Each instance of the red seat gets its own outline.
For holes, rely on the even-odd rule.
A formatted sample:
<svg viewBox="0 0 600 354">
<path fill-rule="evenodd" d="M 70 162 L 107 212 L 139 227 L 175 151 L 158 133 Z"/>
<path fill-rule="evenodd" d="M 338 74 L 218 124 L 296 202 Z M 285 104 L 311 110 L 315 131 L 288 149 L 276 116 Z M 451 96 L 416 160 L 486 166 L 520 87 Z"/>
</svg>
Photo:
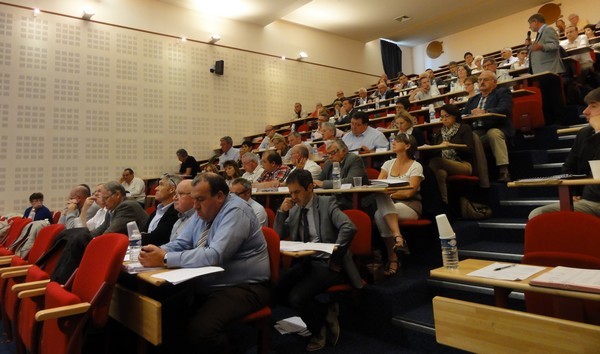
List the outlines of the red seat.
<svg viewBox="0 0 600 354">
<path fill-rule="evenodd" d="M 269 306 L 264 306 L 263 308 L 244 317 L 240 322 L 247 323 L 252 323 L 258 328 L 259 332 L 258 337 L 257 352 L 265 354 L 269 352 L 269 344 L 270 322 L 272 311 Z M 272 228 L 263 226 L 262 229 L 267 245 L 268 250 L 271 276 L 270 281 L 273 286 L 277 284 L 279 276 L 280 243 L 280 239 L 278 234 Z"/>
<path fill-rule="evenodd" d="M 20 235 L 25 226 L 31 222 L 32 220 L 28 218 L 14 217 L 9 219 L 9 223 L 12 223 L 6 236 L 0 245 L 0 256 L 4 256 L 13 255 L 12 251 L 7 248 L 14 243 Z"/>
<path fill-rule="evenodd" d="M 154 206 L 149 206 L 151 207 L 147 207 L 145 210 L 148 215 L 151 215 L 156 209 L 156 207 Z"/>
<path fill-rule="evenodd" d="M 366 169 L 367 175 L 369 179 L 378 179 L 380 174 L 380 172 L 376 169 L 371 167 L 367 167 Z"/>
<path fill-rule="evenodd" d="M 401 229 L 403 228 L 412 227 L 423 227 L 431 225 L 432 223 L 430 220 L 426 219 L 406 220 L 399 220 L 398 224 Z"/>
<path fill-rule="evenodd" d="M 295 131 L 300 132 L 307 132 L 309 130 L 308 126 L 309 125 L 305 123 L 301 125 L 297 128 L 297 130 Z"/>
<path fill-rule="evenodd" d="M 53 224 L 58 224 L 59 221 L 61 216 L 61 211 L 55 211 L 53 214 L 52 220 Z"/>
<path fill-rule="evenodd" d="M 275 216 L 275 212 L 270 208 L 265 208 L 265 211 L 267 215 L 268 219 L 268 227 L 273 228 Z"/>
<path fill-rule="evenodd" d="M 597 236 L 600 229 L 600 218 L 585 213 L 564 211 L 539 215 L 528 222 L 525 231 L 525 243 L 523 263 L 547 266 L 563 266 L 581 268 L 600 269 L 600 241 Z M 526 292 L 525 296 L 527 311 L 538 314 L 600 325 L 600 303 L 530 292 Z"/>
<path fill-rule="evenodd" d="M 540 88 L 536 87 L 523 87 L 527 90 L 534 91 L 536 94 L 527 96 L 517 97 L 513 99 L 512 123 L 516 130 L 529 130 L 540 127 L 545 125 L 545 122 L 542 107 L 542 97 Z M 526 114 L 529 119 L 523 119 Z"/>
<path fill-rule="evenodd" d="M 90 325 L 99 328 L 103 327 L 108 319 L 108 310 L 112 293 L 128 244 L 127 236 L 115 233 L 101 235 L 92 239 L 86 248 L 79 267 L 72 278 L 63 286 L 55 282 L 50 282 L 45 289 L 37 289 L 20 292 L 19 297 L 43 297 L 44 309 L 35 313 L 35 321 L 43 322 L 37 347 L 42 354 L 66 354 L 81 353 L 84 335 L 83 329 Z M 33 342 L 38 340 L 37 336 L 21 332 L 22 325 L 33 321 L 30 311 L 20 311 L 18 320 L 19 328 L 19 335 L 27 348 L 33 353 L 35 348 Z"/>
</svg>

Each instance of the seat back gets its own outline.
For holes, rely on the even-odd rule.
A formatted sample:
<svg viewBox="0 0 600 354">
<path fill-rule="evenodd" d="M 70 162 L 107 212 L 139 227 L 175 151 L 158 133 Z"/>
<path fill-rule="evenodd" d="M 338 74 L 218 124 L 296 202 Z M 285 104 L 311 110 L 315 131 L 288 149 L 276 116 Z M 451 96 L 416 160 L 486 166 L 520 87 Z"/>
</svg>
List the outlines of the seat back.
<svg viewBox="0 0 600 354">
<path fill-rule="evenodd" d="M 267 215 L 268 221 L 268 227 L 273 228 L 275 216 L 275 213 L 271 208 L 265 207 L 265 211 Z"/>
<path fill-rule="evenodd" d="M 531 95 L 513 98 L 513 103 L 512 122 L 515 129 L 520 130 L 529 130 L 540 127 L 545 125 L 545 122 L 542 107 L 542 97 L 540 87 L 524 87 L 524 89 L 535 92 L 535 94 Z"/>
<path fill-rule="evenodd" d="M 376 169 L 371 167 L 367 167 L 366 169 L 367 175 L 369 179 L 378 179 L 380 172 Z"/>
<path fill-rule="evenodd" d="M 53 243 L 55 237 L 63 230 L 64 230 L 65 226 L 61 224 L 53 224 L 44 227 L 39 231 L 31 248 L 28 253 L 27 258 L 28 263 L 32 264 L 36 262 L 50 247 Z"/>
<path fill-rule="evenodd" d="M 371 221 L 369 215 L 360 210 L 350 209 L 342 211 L 347 215 L 357 228 L 357 231 L 349 247 L 349 249 L 353 255 L 360 256 L 371 256 Z"/>
<path fill-rule="evenodd" d="M 271 275 L 270 279 L 272 284 L 275 285 L 278 283 L 279 273 L 280 247 L 280 238 L 276 231 L 272 228 L 263 226 L 262 231 L 266 241 L 268 250 L 270 267 Z"/>
<path fill-rule="evenodd" d="M 63 213 L 59 210 L 60 211 L 55 211 L 53 212 L 52 221 L 53 224 L 57 224 L 59 221 L 62 214 Z"/>
<path fill-rule="evenodd" d="M 17 217 L 19 218 L 11 218 L 9 221 L 11 224 L 9 229 L 4 239 L 0 244 L 0 246 L 7 248 L 15 242 L 15 241 L 20 235 L 24 227 L 32 221 L 31 219 L 27 218 L 23 218 Z"/>
<path fill-rule="evenodd" d="M 600 218 L 585 213 L 565 211 L 542 214 L 532 219 L 527 223 L 525 231 L 525 248 L 522 263 L 546 266 L 563 266 L 581 268 L 600 269 L 600 241 L 597 236 L 600 229 Z M 575 299 L 570 299 L 530 292 L 526 292 L 525 297 L 527 310 L 534 313 L 582 322 L 600 324 L 600 303 Z"/>
</svg>

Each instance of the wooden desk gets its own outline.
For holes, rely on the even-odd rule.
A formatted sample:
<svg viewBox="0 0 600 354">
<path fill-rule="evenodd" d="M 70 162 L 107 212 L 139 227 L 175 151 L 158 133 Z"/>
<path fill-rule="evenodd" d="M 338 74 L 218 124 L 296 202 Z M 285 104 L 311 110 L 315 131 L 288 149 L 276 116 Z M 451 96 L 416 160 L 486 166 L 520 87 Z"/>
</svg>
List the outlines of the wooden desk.
<svg viewBox="0 0 600 354">
<path fill-rule="evenodd" d="M 584 179 L 539 181 L 531 182 L 522 182 L 516 181 L 507 183 L 507 186 L 512 188 L 517 187 L 557 187 L 559 196 L 560 210 L 563 211 L 573 211 L 573 202 L 570 187 L 573 186 L 578 186 L 594 184 L 600 184 L 600 179 L 585 178 Z"/>
<path fill-rule="evenodd" d="M 556 135 L 561 135 L 575 133 L 580 132 L 578 131 L 585 127 L 589 125 L 588 124 L 584 124 L 579 126 L 566 128 L 561 129 L 557 129 L 556 133 L 558 134 Z"/>
<path fill-rule="evenodd" d="M 549 266 L 544 271 L 537 273 L 531 277 L 520 281 L 513 281 L 469 276 L 466 274 L 482 268 L 494 263 L 494 261 L 471 259 L 467 259 L 459 262 L 459 268 L 456 270 L 449 270 L 442 267 L 430 271 L 430 276 L 433 278 L 471 284 L 493 286 L 495 299 L 497 307 L 507 307 L 508 296 L 512 290 L 529 291 L 541 293 L 595 301 L 600 301 L 600 294 L 566 290 L 529 285 L 530 280 L 554 268 Z"/>
<path fill-rule="evenodd" d="M 506 115 L 494 113 L 483 113 L 485 114 L 473 115 L 463 116 L 462 119 L 464 121 L 472 121 L 489 118 L 506 118 Z"/>
<path fill-rule="evenodd" d="M 593 49 L 589 46 L 584 46 L 582 47 L 581 47 L 569 49 L 566 50 L 567 56 L 568 57 L 569 57 L 581 54 L 589 53 Z"/>
</svg>

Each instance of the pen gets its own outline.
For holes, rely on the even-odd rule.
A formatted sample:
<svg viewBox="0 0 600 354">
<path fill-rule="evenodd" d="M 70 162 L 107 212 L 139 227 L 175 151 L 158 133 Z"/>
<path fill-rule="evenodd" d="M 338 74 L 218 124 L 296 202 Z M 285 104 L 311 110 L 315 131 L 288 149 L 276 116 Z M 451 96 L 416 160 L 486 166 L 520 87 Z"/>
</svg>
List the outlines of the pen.
<svg viewBox="0 0 600 354">
<path fill-rule="evenodd" d="M 510 265 L 499 267 L 494 269 L 494 271 L 498 271 L 509 268 L 516 266 L 516 264 L 512 264 Z"/>
</svg>

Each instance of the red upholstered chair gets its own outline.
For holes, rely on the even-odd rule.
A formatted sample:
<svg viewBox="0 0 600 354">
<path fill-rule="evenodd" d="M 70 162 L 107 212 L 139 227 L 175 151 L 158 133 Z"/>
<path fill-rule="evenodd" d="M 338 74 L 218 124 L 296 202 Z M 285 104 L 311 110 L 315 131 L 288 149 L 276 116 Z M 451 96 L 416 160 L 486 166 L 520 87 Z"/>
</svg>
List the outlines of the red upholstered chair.
<svg viewBox="0 0 600 354">
<path fill-rule="evenodd" d="M 151 215 L 156 209 L 156 207 L 154 206 L 150 206 L 145 209 L 145 210 L 148 215 Z"/>
<path fill-rule="evenodd" d="M 21 283 L 25 280 L 27 269 L 34 265 L 42 255 L 49 249 L 53 242 L 55 237 L 64 229 L 64 225 L 60 224 L 55 224 L 44 227 L 40 230 L 25 260 L 17 255 L 13 256 L 9 267 L 0 269 L 0 300 L 2 316 L 4 327 L 3 327 L 9 338 L 12 336 L 11 324 L 18 309 L 16 294 L 11 290 L 13 285 Z"/>
<path fill-rule="evenodd" d="M 12 251 L 7 248 L 16 241 L 27 224 L 29 224 L 32 220 L 29 218 L 14 217 L 8 220 L 11 224 L 11 225 L 7 234 L 3 241 L 0 244 L 0 256 L 9 256 L 14 255 Z"/>
<path fill-rule="evenodd" d="M 545 122 L 542 107 L 542 97 L 540 87 L 524 87 L 524 89 L 535 92 L 536 94 L 513 98 L 513 106 L 512 119 L 513 125 L 516 129 L 525 131 L 540 127 L 545 125 Z M 529 119 L 523 119 L 526 114 Z"/>
<path fill-rule="evenodd" d="M 29 338 L 29 343 L 23 341 L 26 347 L 33 353 L 38 353 L 33 350 L 33 342 L 39 339 L 38 349 L 39 353 L 46 354 L 59 353 L 64 354 L 81 353 L 84 335 L 83 331 L 87 324 L 99 328 L 104 326 L 108 319 L 108 310 L 112 293 L 128 244 L 128 237 L 122 234 L 111 233 L 99 236 L 91 240 L 86 248 L 79 267 L 64 287 L 56 282 L 50 282 L 45 289 L 37 289 L 24 291 L 19 293 L 19 298 L 36 297 L 43 297 L 44 309 L 35 313 L 35 321 L 43 323 L 39 338 L 21 332 L 21 325 L 32 319 L 24 317 L 32 313 L 22 310 L 19 314 L 19 334 L 22 339 Z"/>
<path fill-rule="evenodd" d="M 308 124 L 305 123 L 301 125 L 297 128 L 297 130 L 295 131 L 300 132 L 307 132 L 309 129 Z"/>
<path fill-rule="evenodd" d="M 269 353 L 269 344 L 270 320 L 272 312 L 270 306 L 264 306 L 263 308 L 244 317 L 241 321 L 244 323 L 252 323 L 259 329 L 257 351 L 264 354 Z M 267 245 L 269 257 L 271 277 L 269 282 L 274 286 L 278 283 L 279 275 L 280 243 L 280 239 L 278 234 L 272 228 L 263 226 L 262 229 Z"/>
<path fill-rule="evenodd" d="M 380 172 L 376 169 L 371 167 L 367 167 L 366 169 L 367 175 L 369 179 L 377 179 L 379 176 Z"/>
<path fill-rule="evenodd" d="M 600 218 L 585 213 L 563 211 L 539 215 L 528 222 L 525 231 L 525 243 L 523 263 L 547 266 L 563 266 L 581 268 L 600 269 L 600 241 L 599 237 L 600 223 Z M 600 303 L 592 301 L 587 301 L 530 292 L 526 292 L 525 296 L 527 311 L 548 316 L 600 325 Z"/>
<path fill-rule="evenodd" d="M 53 212 L 53 217 L 52 215 L 53 221 L 52 219 L 53 224 L 57 224 L 59 221 L 62 213 L 60 212 L 62 211 L 57 211 Z"/>
<path fill-rule="evenodd" d="M 268 226 L 269 228 L 273 228 L 275 216 L 275 212 L 270 208 L 265 208 L 265 211 L 267 215 L 268 219 Z"/>
</svg>

